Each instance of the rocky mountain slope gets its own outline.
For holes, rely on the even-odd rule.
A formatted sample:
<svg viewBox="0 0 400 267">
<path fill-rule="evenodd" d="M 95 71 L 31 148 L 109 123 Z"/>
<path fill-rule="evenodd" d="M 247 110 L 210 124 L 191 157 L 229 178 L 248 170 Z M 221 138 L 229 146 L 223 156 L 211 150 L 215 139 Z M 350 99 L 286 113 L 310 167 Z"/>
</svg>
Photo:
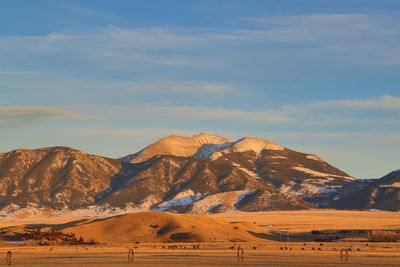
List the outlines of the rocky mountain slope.
<svg viewBox="0 0 400 267">
<path fill-rule="evenodd" d="M 95 206 L 102 209 L 119 208 L 150 209 L 154 210 L 197 213 L 222 212 L 233 210 L 251 211 L 305 209 L 317 206 L 326 207 L 339 206 L 337 199 L 343 199 L 365 187 L 365 183 L 359 181 L 327 163 L 317 156 L 294 151 L 263 139 L 245 138 L 233 141 L 215 135 L 201 134 L 191 137 L 170 136 L 161 139 L 138 152 L 119 159 L 112 159 L 84 153 L 74 149 L 63 147 L 44 148 L 32 150 L 22 149 L 0 154 L 0 211 L 10 211 L 25 207 L 30 209 L 40 207 L 52 210 L 71 210 L 88 208 Z"/>
<path fill-rule="evenodd" d="M 335 197 L 330 206 L 339 209 L 374 209 L 394 211 L 400 211 L 400 170 L 396 170 L 379 179 L 367 181 L 362 186 L 358 186 L 353 192 L 347 194 L 342 192 Z"/>
<path fill-rule="evenodd" d="M 67 147 L 55 147 L 32 150 L 16 150 L 8 153 L 0 154 L 0 208 L 4 210 L 13 210 L 25 207 L 42 207 L 59 210 L 67 210 L 83 208 L 93 205 L 99 205 L 105 207 L 127 207 L 144 209 L 167 210 L 173 210 L 183 212 L 213 212 L 237 209 L 244 210 L 256 210 L 293 209 L 310 208 L 310 204 L 295 196 L 288 196 L 279 192 L 272 186 L 250 175 L 228 162 L 220 164 L 215 162 L 200 159 L 174 156 L 156 156 L 146 161 L 134 164 L 84 153 Z M 256 205 L 260 198 L 268 200 Z"/>
<path fill-rule="evenodd" d="M 8 153 L 0 154 L 0 208 L 12 207 L 15 206 L 25 207 L 29 204 L 39 205 L 55 209 L 67 208 L 72 209 L 78 208 L 94 202 L 96 194 L 107 189 L 110 185 L 113 177 L 118 177 L 121 169 L 124 164 L 123 162 L 98 156 L 86 154 L 77 150 L 65 147 L 54 147 L 31 150 L 21 149 L 12 151 Z"/>
<path fill-rule="evenodd" d="M 316 205 L 321 205 L 325 203 L 344 185 L 357 179 L 352 177 L 340 170 L 330 165 L 317 156 L 310 154 L 306 154 L 294 151 L 286 148 L 267 140 L 252 138 L 243 138 L 236 141 L 232 141 L 215 135 L 205 134 L 200 134 L 192 137 L 169 136 L 161 139 L 137 153 L 121 158 L 121 160 L 128 162 L 141 162 L 155 155 L 169 155 L 182 156 L 201 159 L 210 161 L 222 166 L 227 162 L 256 179 L 271 184 L 282 193 L 296 195 Z"/>
</svg>

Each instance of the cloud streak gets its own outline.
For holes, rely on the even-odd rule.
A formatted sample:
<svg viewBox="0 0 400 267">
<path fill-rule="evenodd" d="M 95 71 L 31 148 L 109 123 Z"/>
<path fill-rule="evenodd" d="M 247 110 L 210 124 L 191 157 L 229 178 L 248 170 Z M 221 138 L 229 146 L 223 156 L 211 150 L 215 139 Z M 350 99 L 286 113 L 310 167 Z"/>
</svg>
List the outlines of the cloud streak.
<svg viewBox="0 0 400 267">
<path fill-rule="evenodd" d="M 207 120 L 233 120 L 238 121 L 242 120 L 259 121 L 267 121 L 277 123 L 286 123 L 290 121 L 290 118 L 284 116 L 271 114 L 267 111 L 248 111 L 231 109 L 216 107 L 206 107 L 202 106 L 198 107 L 188 107 L 183 106 L 179 107 L 150 107 L 145 109 L 145 112 L 149 112 L 158 114 L 162 114 L 173 117 L 178 118 L 204 119 Z"/>
<path fill-rule="evenodd" d="M 332 62 L 379 65 L 400 65 L 400 51 L 398 45 L 400 38 L 400 14 L 392 13 L 354 14 L 313 14 L 248 18 L 249 26 L 245 27 L 215 29 L 211 28 L 181 27 L 122 28 L 113 25 L 92 29 L 55 32 L 40 36 L 0 36 L 0 59 L 5 63 L 11 63 L 20 52 L 24 58 L 57 61 L 76 66 L 80 63 L 88 64 L 104 70 L 131 70 L 146 69 L 152 66 L 168 66 L 180 69 L 190 67 L 217 70 L 235 62 L 237 55 L 254 60 L 257 67 L 268 65 L 264 57 L 269 57 L 272 67 L 279 62 L 273 60 L 276 50 L 269 51 L 261 48 L 254 48 L 258 45 L 280 43 L 297 44 L 301 46 L 281 48 L 288 57 L 301 58 L 302 54 L 298 52 L 305 43 L 314 53 L 301 60 L 305 62 L 311 58 L 318 60 L 329 58 Z M 281 52 L 279 65 L 284 65 Z M 12 54 L 12 59 L 8 58 Z"/>
<path fill-rule="evenodd" d="M 4 129 L 11 128 L 30 126 L 41 124 L 51 119 L 69 118 L 70 119 L 92 119 L 97 117 L 74 112 L 65 109 L 51 108 L 27 107 L 23 107 L 0 107 L 0 128 Z"/>
<path fill-rule="evenodd" d="M 377 109 L 400 110 L 400 97 L 393 96 L 389 95 L 385 95 L 375 98 L 367 99 L 345 100 L 321 101 L 312 103 L 311 106 L 319 108 L 338 107 L 348 108 L 365 109 Z"/>
<path fill-rule="evenodd" d="M 147 121 L 145 122 L 153 121 L 158 122 L 173 121 L 179 119 L 187 119 L 191 121 L 249 121 L 254 122 L 259 121 L 275 123 L 287 123 L 291 121 L 291 118 L 283 115 L 276 114 L 272 111 L 249 111 L 238 109 L 234 109 L 218 107 L 196 106 L 166 106 L 151 104 L 137 104 L 133 105 L 99 106 L 88 106 L 84 109 L 97 113 L 101 111 L 106 112 L 106 117 L 111 117 L 115 119 L 122 120 L 138 119 Z"/>
</svg>

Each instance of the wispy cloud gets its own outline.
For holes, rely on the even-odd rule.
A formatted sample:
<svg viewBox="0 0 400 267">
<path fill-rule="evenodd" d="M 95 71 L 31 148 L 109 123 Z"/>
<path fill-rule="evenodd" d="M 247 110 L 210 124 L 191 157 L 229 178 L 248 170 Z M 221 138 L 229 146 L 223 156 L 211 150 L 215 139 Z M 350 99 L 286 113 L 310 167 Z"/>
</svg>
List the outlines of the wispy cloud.
<svg viewBox="0 0 400 267">
<path fill-rule="evenodd" d="M 189 136 L 193 135 L 198 134 L 198 131 L 192 130 L 169 129 L 163 128 L 143 128 L 139 129 L 76 129 L 68 130 L 69 133 L 74 134 L 82 135 L 82 134 L 91 136 L 95 135 L 98 136 L 129 137 L 144 137 L 151 136 L 160 138 L 165 136 L 174 134 L 175 135 Z"/>
<path fill-rule="evenodd" d="M 246 19 L 251 22 L 248 27 L 236 28 L 159 27 L 137 28 L 124 28 L 111 25 L 106 27 L 69 31 L 54 32 L 41 36 L 4 36 L 0 38 L 0 60 L 8 67 L 19 53 L 27 60 L 43 61 L 47 60 L 63 62 L 60 66 L 84 66 L 88 65 L 103 70 L 139 70 L 145 72 L 155 66 L 168 66 L 180 69 L 191 67 L 212 71 L 231 69 L 233 64 L 240 64 L 243 59 L 252 59 L 253 69 L 240 69 L 243 74 L 253 71 L 257 68 L 285 65 L 285 54 L 288 59 L 295 58 L 302 63 L 311 60 L 329 60 L 331 64 L 335 62 L 377 65 L 393 65 L 400 64 L 400 51 L 398 45 L 400 38 L 400 14 L 394 13 L 354 14 L 315 14 L 288 16 L 261 17 Z M 279 49 L 279 57 L 276 56 L 276 50 L 267 50 L 256 46 L 262 44 L 271 44 L 280 43 L 299 44 L 300 46 L 286 46 Z M 306 49 L 300 45 L 305 45 L 314 52 L 306 55 L 298 51 Z"/>
<path fill-rule="evenodd" d="M 47 74 L 50 72 L 46 71 L 34 71 L 16 70 L 0 70 L 0 75 L 40 75 Z"/>
<path fill-rule="evenodd" d="M 26 107 L 17 107 L 0 107 L 0 128 L 4 129 L 11 128 L 28 126 L 37 125 L 45 122 L 51 119 L 59 118 L 82 119 L 88 119 L 99 118 L 97 117 L 83 114 L 63 109 L 53 108 Z"/>
<path fill-rule="evenodd" d="M 342 14 L 309 14 L 247 18 L 247 20 L 254 23 L 264 33 L 260 32 L 258 40 L 273 41 L 277 42 L 305 44 L 312 47 L 315 54 L 321 57 L 329 57 L 331 62 L 343 62 L 357 64 L 382 65 L 400 65 L 400 51 L 398 47 L 398 43 L 400 38 L 400 21 L 398 12 L 387 12 Z"/>
<path fill-rule="evenodd" d="M 344 100 L 321 101 L 312 103 L 311 106 L 319 108 L 338 107 L 350 108 L 363 109 L 374 109 L 378 108 L 379 109 L 400 110 L 400 97 L 393 96 L 389 95 L 385 95 L 376 98 L 366 99 Z"/>
<path fill-rule="evenodd" d="M 231 90 L 230 89 L 229 87 L 225 85 L 211 84 L 204 83 L 190 82 L 183 82 L 183 83 L 176 85 L 172 86 L 172 91 L 176 93 L 196 93 L 200 94 L 205 93 L 210 94 L 221 93 L 225 93 Z"/>
<path fill-rule="evenodd" d="M 108 18 L 119 18 L 121 17 L 112 14 L 99 11 L 92 8 L 89 8 L 79 4 L 58 0 L 54 1 L 60 8 L 67 9 L 71 10 L 76 13 L 80 13 L 84 15 L 95 16 L 103 17 Z"/>
<path fill-rule="evenodd" d="M 121 120 L 129 120 L 136 119 L 159 122 L 172 121 L 179 119 L 187 119 L 191 121 L 261 121 L 275 123 L 288 123 L 292 119 L 283 115 L 276 114 L 272 111 L 264 110 L 254 111 L 250 111 L 238 109 L 232 109 L 219 107 L 205 106 L 170 106 L 150 104 L 136 104 L 134 105 L 99 106 L 87 106 L 85 110 L 91 110 L 91 112 L 95 112 L 102 111 L 105 116 Z"/>
<path fill-rule="evenodd" d="M 218 94 L 231 92 L 235 89 L 234 86 L 227 83 L 207 81 L 182 81 L 162 80 L 157 81 L 135 82 L 120 83 L 112 82 L 109 86 L 113 88 L 119 87 L 132 92 L 139 92 L 144 90 L 144 89 L 148 92 L 161 92 L 169 94 Z"/>
<path fill-rule="evenodd" d="M 242 120 L 259 121 L 268 121 L 278 123 L 286 123 L 290 121 L 290 118 L 284 116 L 276 115 L 272 114 L 267 111 L 248 111 L 231 109 L 216 107 L 206 107 L 202 106 L 198 107 L 183 106 L 179 107 L 152 107 L 144 108 L 145 112 L 149 112 L 157 114 L 162 114 L 173 117 L 178 118 L 190 118 L 194 119 L 217 120 L 233 120 L 238 121 Z"/>
<path fill-rule="evenodd" d="M 398 34 L 398 30 L 395 26 L 399 24 L 399 20 L 389 21 L 395 14 L 385 13 L 380 13 L 360 14 L 354 13 L 352 14 L 305 14 L 297 15 L 275 16 L 249 18 L 248 20 L 256 23 L 259 27 L 263 28 L 274 29 L 273 33 L 277 36 L 287 37 L 291 36 L 297 38 L 292 41 L 310 41 L 323 40 L 328 41 L 327 37 L 332 37 L 341 38 L 345 37 L 353 39 L 370 35 L 390 36 Z M 281 41 L 291 40 L 287 38 L 282 38 Z"/>
<path fill-rule="evenodd" d="M 328 130 L 332 130 L 335 128 L 340 131 L 347 131 L 344 129 L 354 129 L 354 127 L 360 128 L 374 132 L 378 129 L 382 131 L 399 129 L 400 121 L 400 98 L 392 95 L 383 95 L 378 97 L 363 99 L 354 99 L 332 100 L 311 102 L 297 105 L 284 105 L 280 108 L 273 110 L 269 110 L 268 114 L 288 118 L 281 121 L 287 125 L 308 133 L 312 136 L 323 129 Z M 302 134 L 294 131 L 293 135 Z M 353 133 L 348 134 L 353 135 Z"/>
<path fill-rule="evenodd" d="M 250 110 L 209 106 L 180 105 L 170 106 L 159 103 L 138 103 L 131 105 L 112 105 L 102 106 L 94 105 L 72 106 L 71 108 L 84 111 L 83 113 L 100 114 L 118 121 L 125 121 L 129 124 L 140 125 L 150 125 L 154 126 L 169 124 L 174 127 L 179 127 L 187 123 L 193 125 L 197 123 L 203 124 L 207 122 L 221 125 L 221 129 L 233 123 L 252 125 L 259 125 L 264 122 L 266 126 L 277 125 L 297 130 L 292 135 L 307 134 L 311 136 L 324 135 L 321 131 L 326 130 L 329 134 L 333 130 L 341 132 L 336 137 L 347 135 L 355 136 L 359 133 L 345 132 L 356 127 L 363 130 L 388 127 L 394 130 L 399 123 L 398 108 L 399 98 L 392 96 L 382 96 L 374 99 L 344 100 L 337 100 L 313 102 L 291 106 L 285 105 L 278 109 Z M 388 112 L 366 116 L 365 109 L 381 108 Z M 332 135 L 326 134 L 327 137 L 335 137 Z"/>
</svg>

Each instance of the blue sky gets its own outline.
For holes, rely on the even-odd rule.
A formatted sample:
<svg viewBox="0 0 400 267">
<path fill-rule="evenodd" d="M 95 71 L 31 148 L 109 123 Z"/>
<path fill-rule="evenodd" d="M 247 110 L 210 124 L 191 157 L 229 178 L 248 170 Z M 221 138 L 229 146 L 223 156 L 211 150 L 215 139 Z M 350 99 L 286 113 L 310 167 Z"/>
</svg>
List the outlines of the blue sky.
<svg viewBox="0 0 400 267">
<path fill-rule="evenodd" d="M 0 150 L 4 152 L 23 147 L 28 148 L 61 145 L 70 146 L 87 152 L 113 157 L 119 157 L 136 151 L 159 138 L 170 134 L 191 135 L 201 132 L 214 133 L 233 139 L 248 136 L 264 138 L 299 151 L 317 154 L 335 166 L 358 178 L 377 178 L 399 167 L 400 132 L 400 2 L 396 0 L 284 0 L 278 1 L 258 0 L 205 0 L 201 1 L 183 0 L 112 1 L 94 0 L 69 1 L 65 0 L 3 0 L 0 9 Z"/>
</svg>

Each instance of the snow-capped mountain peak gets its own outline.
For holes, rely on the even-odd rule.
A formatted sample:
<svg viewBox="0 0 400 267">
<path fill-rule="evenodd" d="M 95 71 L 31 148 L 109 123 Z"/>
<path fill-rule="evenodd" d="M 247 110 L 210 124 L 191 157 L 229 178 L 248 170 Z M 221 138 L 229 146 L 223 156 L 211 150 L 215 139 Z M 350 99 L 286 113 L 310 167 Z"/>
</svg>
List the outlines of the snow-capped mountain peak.
<svg viewBox="0 0 400 267">
<path fill-rule="evenodd" d="M 138 152 L 121 158 L 122 161 L 135 163 L 144 161 L 156 155 L 168 155 L 199 158 L 204 159 L 217 159 L 224 153 L 254 151 L 257 155 L 264 150 L 282 150 L 286 148 L 267 140 L 247 137 L 238 140 L 234 142 L 226 138 L 211 134 L 201 133 L 190 137 L 172 135 L 162 138 Z"/>
<path fill-rule="evenodd" d="M 203 145 L 220 145 L 226 143 L 231 143 L 232 141 L 228 139 L 221 137 L 217 135 L 201 133 L 190 137 L 179 136 L 175 135 L 171 135 L 160 139 L 154 143 L 148 146 L 139 152 L 121 158 L 122 161 L 129 162 L 133 163 L 142 162 L 154 156 L 159 155 L 171 155 L 176 156 L 189 157 L 195 155 L 198 151 Z"/>
</svg>

